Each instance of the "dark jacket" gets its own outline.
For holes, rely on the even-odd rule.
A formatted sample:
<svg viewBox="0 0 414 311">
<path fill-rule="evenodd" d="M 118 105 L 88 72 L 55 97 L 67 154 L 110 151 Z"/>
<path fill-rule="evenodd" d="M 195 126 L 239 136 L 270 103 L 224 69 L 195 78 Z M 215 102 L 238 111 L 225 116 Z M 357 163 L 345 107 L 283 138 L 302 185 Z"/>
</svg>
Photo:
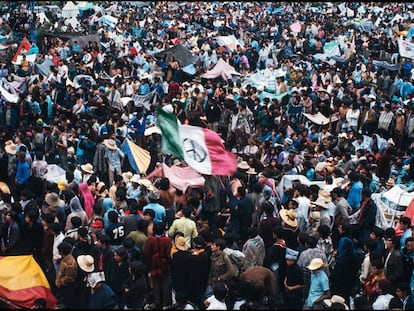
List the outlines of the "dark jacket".
<svg viewBox="0 0 414 311">
<path fill-rule="evenodd" d="M 191 255 L 189 251 L 178 250 L 177 252 L 173 254 L 171 262 L 171 274 L 172 288 L 177 291 L 182 291 L 187 292 L 191 284 L 187 281 L 188 273 L 188 269 L 191 259 Z"/>
<path fill-rule="evenodd" d="M 135 278 L 130 275 L 124 285 L 124 288 L 128 288 L 128 291 L 124 294 L 125 299 L 125 303 L 128 308 L 135 310 L 143 309 L 144 305 L 145 296 L 147 288 L 147 282 L 144 274 L 139 277 L 135 277 Z"/>
<path fill-rule="evenodd" d="M 403 263 L 400 251 L 398 250 L 394 250 L 391 254 L 388 260 L 384 266 L 384 272 L 386 279 L 387 279 L 393 283 L 393 285 L 397 285 L 401 280 L 403 271 Z M 387 255 L 385 258 L 389 257 Z"/>
<path fill-rule="evenodd" d="M 369 199 L 363 208 L 361 202 L 361 213 L 362 213 L 359 218 L 359 224 L 361 229 L 373 229 L 375 225 L 377 207 L 375 203 L 372 199 Z"/>
</svg>

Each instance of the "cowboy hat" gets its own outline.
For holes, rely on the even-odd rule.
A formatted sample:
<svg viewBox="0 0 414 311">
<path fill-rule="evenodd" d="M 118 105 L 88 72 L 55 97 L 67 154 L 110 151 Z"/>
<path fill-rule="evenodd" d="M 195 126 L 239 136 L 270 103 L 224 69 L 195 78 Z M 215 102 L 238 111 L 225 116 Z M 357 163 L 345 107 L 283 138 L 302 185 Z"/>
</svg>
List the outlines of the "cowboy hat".
<svg viewBox="0 0 414 311">
<path fill-rule="evenodd" d="M 80 255 L 77 257 L 77 261 L 79 268 L 86 272 L 91 272 L 95 269 L 94 264 L 94 258 L 90 255 Z"/>
<path fill-rule="evenodd" d="M 320 197 L 324 199 L 325 201 L 325 203 L 329 203 L 333 201 L 332 200 L 331 196 L 329 192 L 323 189 L 320 189 L 318 192 L 318 197 Z"/>
<path fill-rule="evenodd" d="M 182 251 L 186 251 L 188 250 L 188 246 L 186 244 L 186 239 L 184 237 L 180 236 L 179 235 L 175 241 L 175 245 L 177 249 Z"/>
<path fill-rule="evenodd" d="M 325 199 L 323 197 L 319 196 L 318 196 L 317 200 L 311 203 L 315 205 L 316 205 L 325 209 L 327 208 Z"/>
<path fill-rule="evenodd" d="M 140 175 L 139 174 L 135 174 L 130 178 L 130 182 L 133 183 L 138 183 L 140 179 Z"/>
<path fill-rule="evenodd" d="M 123 178 L 125 183 L 128 183 L 132 177 L 133 175 L 133 173 L 129 171 L 127 172 L 125 172 L 121 174 Z"/>
<path fill-rule="evenodd" d="M 250 168 L 249 164 L 245 161 L 240 161 L 242 162 L 238 163 L 238 168 L 241 169 L 246 170 Z"/>
<path fill-rule="evenodd" d="M 10 194 L 10 189 L 8 185 L 4 182 L 0 182 L 0 192 L 4 194 Z"/>
<path fill-rule="evenodd" d="M 149 78 L 149 74 L 146 72 L 144 72 L 141 77 L 141 79 L 148 79 Z"/>
<path fill-rule="evenodd" d="M 148 199 L 153 200 L 157 200 L 161 197 L 160 196 L 159 192 L 155 190 L 151 190 L 148 194 Z"/>
<path fill-rule="evenodd" d="M 330 308 L 331 308 L 332 304 L 337 303 L 343 305 L 345 308 L 345 310 L 349 310 L 349 308 L 345 302 L 345 299 L 342 297 L 338 295 L 334 295 L 329 299 L 324 299 L 323 302 L 326 305 Z"/>
<path fill-rule="evenodd" d="M 339 138 L 346 138 L 347 140 L 348 136 L 347 133 L 343 132 L 344 133 L 339 134 Z"/>
<path fill-rule="evenodd" d="M 45 199 L 46 202 L 49 206 L 56 207 L 60 206 L 63 207 L 65 203 L 62 199 L 60 199 L 57 193 L 53 192 L 46 194 Z"/>
<path fill-rule="evenodd" d="M 115 140 L 111 139 L 106 139 L 104 140 L 104 144 L 108 149 L 112 150 L 116 150 L 117 148 Z"/>
<path fill-rule="evenodd" d="M 139 179 L 138 182 L 139 185 L 143 186 L 149 191 L 153 191 L 154 189 L 154 187 L 150 180 L 146 179 Z"/>
<path fill-rule="evenodd" d="M 94 172 L 92 164 L 88 163 L 87 163 L 83 165 L 81 165 L 81 170 L 82 170 L 87 173 L 89 174 L 93 174 Z"/>
<path fill-rule="evenodd" d="M 5 147 L 5 151 L 10 154 L 15 155 L 17 152 L 17 146 L 12 142 L 14 141 L 9 140 L 8 142 L 7 140 Z"/>
<path fill-rule="evenodd" d="M 326 266 L 326 265 L 321 258 L 313 258 L 310 263 L 307 267 L 309 270 L 313 271 L 321 268 Z"/>
<path fill-rule="evenodd" d="M 249 167 L 249 169 L 245 172 L 249 175 L 256 175 L 257 173 L 253 167 Z"/>
<path fill-rule="evenodd" d="M 292 209 L 281 209 L 280 212 L 280 216 L 285 224 L 286 224 L 292 227 L 297 227 L 298 223 L 297 219 L 297 215 L 295 211 Z"/>
</svg>

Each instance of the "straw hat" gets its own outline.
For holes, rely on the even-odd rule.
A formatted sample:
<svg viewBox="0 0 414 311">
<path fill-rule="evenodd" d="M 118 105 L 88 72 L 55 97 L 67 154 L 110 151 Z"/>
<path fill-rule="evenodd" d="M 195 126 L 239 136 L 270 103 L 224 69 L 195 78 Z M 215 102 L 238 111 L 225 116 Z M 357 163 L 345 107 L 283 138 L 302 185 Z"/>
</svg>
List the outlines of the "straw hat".
<svg viewBox="0 0 414 311">
<path fill-rule="evenodd" d="M 104 140 L 104 144 L 108 149 L 112 150 L 116 150 L 117 148 L 115 140 L 111 139 L 106 139 Z"/>
<path fill-rule="evenodd" d="M 150 180 L 146 179 L 139 179 L 138 182 L 138 184 L 144 186 L 148 191 L 152 191 L 154 190 L 154 186 L 152 184 Z"/>
<path fill-rule="evenodd" d="M 186 251 L 188 250 L 188 246 L 186 244 L 186 239 L 184 237 L 180 236 L 175 240 L 175 245 L 177 249 L 182 251 Z"/>
<path fill-rule="evenodd" d="M 79 267 L 84 271 L 87 272 L 91 272 L 95 269 L 94 264 L 94 258 L 90 255 L 79 255 L 77 258 L 77 262 Z"/>
<path fill-rule="evenodd" d="M 320 197 L 324 199 L 326 203 L 328 203 L 332 202 L 332 198 L 329 192 L 323 189 L 320 189 L 318 193 L 318 197 Z"/>
<path fill-rule="evenodd" d="M 323 302 L 326 305 L 330 308 L 331 308 L 332 304 L 337 303 L 343 305 L 345 308 L 345 310 L 349 310 L 349 308 L 347 304 L 345 303 L 345 299 L 342 297 L 338 295 L 334 295 L 329 299 L 324 299 Z"/>
<path fill-rule="evenodd" d="M 81 170 L 82 170 L 87 173 L 90 174 L 94 174 L 94 172 L 92 164 L 88 163 L 87 163 L 83 165 L 81 165 Z"/>
<path fill-rule="evenodd" d="M 321 258 L 313 258 L 310 263 L 307 267 L 309 270 L 313 271 L 321 268 L 326 266 L 326 265 Z"/>
<path fill-rule="evenodd" d="M 140 175 L 139 174 L 135 174 L 130 178 L 130 182 L 133 183 L 138 183 L 140 179 Z"/>
<path fill-rule="evenodd" d="M 57 193 L 53 192 L 46 194 L 45 199 L 46 203 L 51 206 L 56 207 L 61 206 L 63 207 L 65 203 L 62 199 L 60 199 Z"/>
<path fill-rule="evenodd" d="M 386 183 L 386 186 L 389 186 L 394 187 L 395 185 L 395 180 L 391 178 L 389 178 Z"/>
<path fill-rule="evenodd" d="M 15 155 L 17 152 L 17 148 L 15 144 L 14 145 L 13 141 L 9 140 L 7 142 L 6 140 L 5 147 L 5 151 L 10 154 Z"/>
<path fill-rule="evenodd" d="M 281 209 L 279 213 L 281 218 L 282 218 L 283 222 L 292 227 L 297 227 L 298 223 L 297 218 L 297 216 L 296 212 L 292 209 Z"/>
<path fill-rule="evenodd" d="M 141 79 L 148 79 L 149 78 L 149 74 L 146 72 L 144 72 L 141 77 Z"/>
<path fill-rule="evenodd" d="M 250 168 L 249 164 L 245 161 L 240 161 L 242 162 L 238 163 L 238 168 L 245 170 L 246 170 Z"/>
<path fill-rule="evenodd" d="M 257 173 L 253 167 L 249 167 L 249 169 L 245 172 L 249 175 L 256 175 Z"/>
<path fill-rule="evenodd" d="M 320 220 L 320 211 L 311 211 L 309 215 L 313 220 L 318 221 Z"/>
<path fill-rule="evenodd" d="M 4 194 L 10 194 L 10 190 L 9 186 L 5 183 L 4 182 L 0 182 L 0 192 Z"/>
<path fill-rule="evenodd" d="M 317 200 L 311 203 L 315 205 L 316 205 L 325 209 L 327 208 L 326 204 L 325 199 L 319 196 L 318 196 Z"/>
<path fill-rule="evenodd" d="M 122 173 L 122 177 L 123 177 L 125 183 L 128 183 L 132 177 L 133 175 L 133 173 L 129 171 L 127 172 Z"/>
</svg>

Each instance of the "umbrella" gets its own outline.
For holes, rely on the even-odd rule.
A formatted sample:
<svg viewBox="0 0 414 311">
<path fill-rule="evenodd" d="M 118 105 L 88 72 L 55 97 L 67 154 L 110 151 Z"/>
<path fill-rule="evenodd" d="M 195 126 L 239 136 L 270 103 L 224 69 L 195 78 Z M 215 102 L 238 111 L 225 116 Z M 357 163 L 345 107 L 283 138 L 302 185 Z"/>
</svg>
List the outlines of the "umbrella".
<svg viewBox="0 0 414 311">
<path fill-rule="evenodd" d="M 299 33 L 301 30 L 302 24 L 299 22 L 297 22 L 291 25 L 290 26 L 291 31 L 297 33 Z"/>
</svg>

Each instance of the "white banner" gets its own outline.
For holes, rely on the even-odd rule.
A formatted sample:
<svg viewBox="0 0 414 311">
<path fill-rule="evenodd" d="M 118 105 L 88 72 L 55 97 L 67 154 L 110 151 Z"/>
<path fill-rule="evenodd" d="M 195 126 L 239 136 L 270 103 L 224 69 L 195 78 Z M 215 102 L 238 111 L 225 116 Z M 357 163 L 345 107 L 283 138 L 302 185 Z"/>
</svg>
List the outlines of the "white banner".
<svg viewBox="0 0 414 311">
<path fill-rule="evenodd" d="M 410 58 L 410 59 L 414 59 L 414 44 L 406 40 L 403 40 L 399 39 L 398 41 L 399 53 L 401 57 Z"/>
</svg>

